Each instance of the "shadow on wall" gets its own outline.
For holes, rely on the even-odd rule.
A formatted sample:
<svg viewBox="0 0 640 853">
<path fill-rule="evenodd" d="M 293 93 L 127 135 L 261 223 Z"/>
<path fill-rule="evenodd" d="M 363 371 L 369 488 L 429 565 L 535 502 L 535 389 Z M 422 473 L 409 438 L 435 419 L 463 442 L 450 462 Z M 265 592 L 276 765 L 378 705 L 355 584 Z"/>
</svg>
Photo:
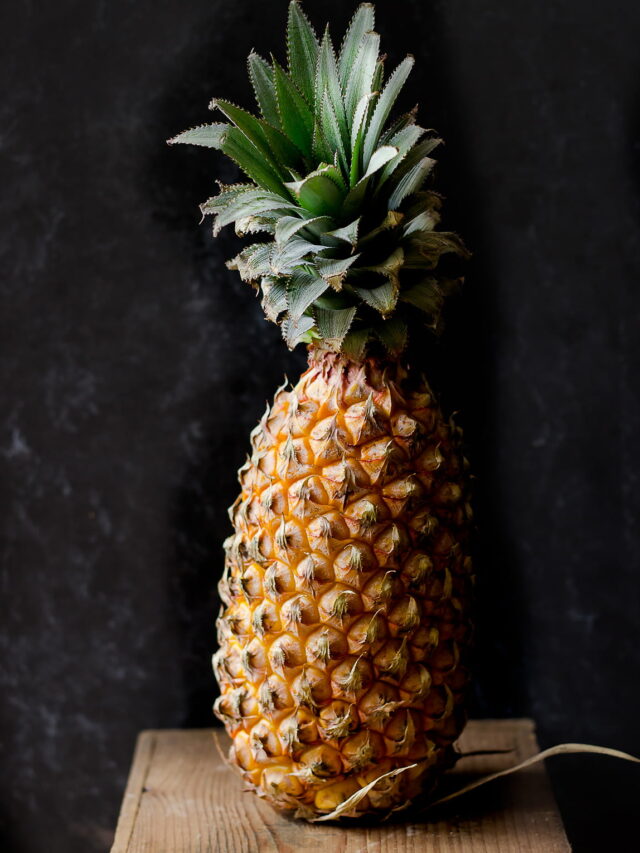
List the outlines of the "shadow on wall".
<svg viewBox="0 0 640 853">
<path fill-rule="evenodd" d="M 202 418 L 187 440 L 184 477 L 174 499 L 175 560 L 171 593 L 181 636 L 188 726 L 210 726 L 216 689 L 210 667 L 219 602 L 215 588 L 223 567 L 221 543 L 231 530 L 226 508 L 237 496 L 236 472 L 248 448 L 248 434 L 286 372 L 294 379 L 304 367 L 304 352 L 288 354 L 276 330 L 263 322 L 258 302 L 247 287 L 223 267 L 223 260 L 233 256 L 242 244 L 227 228 L 214 242 L 208 223 L 197 229 L 197 205 L 216 191 L 214 180 L 230 183 L 239 180 L 238 170 L 218 152 L 185 147 L 149 151 L 145 192 L 154 200 L 155 218 L 190 258 L 204 326 L 210 333 L 211 380 L 199 401 Z M 409 108 L 416 98 L 421 102 L 420 123 L 435 128 L 445 138 L 435 184 L 446 196 L 443 225 L 461 233 L 474 254 L 463 295 L 449 312 L 449 329 L 437 351 L 425 347 L 420 360 L 447 410 L 457 410 L 468 440 L 470 457 L 477 480 L 475 504 L 479 526 L 475 714 L 483 717 L 524 714 L 525 614 L 523 596 L 501 515 L 499 445 L 502 426 L 498 421 L 496 392 L 498 308 L 480 195 L 474 185 L 472 147 L 456 104 L 439 11 L 430 4 L 404 4 L 402 19 L 379 4 L 378 22 L 391 69 L 409 49 L 418 60 L 407 90 Z M 184 128 L 216 119 L 206 110 L 210 99 L 218 94 L 251 109 L 254 103 L 244 67 L 251 46 L 266 56 L 275 45 L 277 57 L 282 54 L 286 4 L 275 23 L 271 12 L 244 1 L 228 6 L 197 33 L 171 70 L 170 83 L 154 110 L 156 125 L 149 139 L 168 138 Z M 336 1 L 305 3 L 305 9 L 319 30 L 330 18 L 334 37 L 346 28 L 351 9 Z M 232 355 L 220 364 L 220 339 L 233 339 Z M 219 61 L 219 46 L 224 45 L 224 63 Z M 242 38 L 226 38 L 231 33 L 242 33 Z"/>
<path fill-rule="evenodd" d="M 499 364 L 499 305 L 482 197 L 474 175 L 473 143 L 458 105 L 441 5 L 411 3 L 404 16 L 381 16 L 385 44 L 402 45 L 413 51 L 417 59 L 410 89 L 420 103 L 419 124 L 435 128 L 446 144 L 440 149 L 434 187 L 445 196 L 442 227 L 460 233 L 474 255 L 465 272 L 466 281 L 461 296 L 450 305 L 444 337 L 435 351 L 424 350 L 430 362 L 423 367 L 439 393 L 445 411 L 456 412 L 456 421 L 463 427 L 474 477 L 474 506 L 478 530 L 476 542 L 477 587 L 474 695 L 470 712 L 475 716 L 518 716 L 526 713 L 526 601 L 502 511 L 505 501 L 501 490 L 500 441 L 506 425 L 500 423 L 496 384 Z M 402 57 L 393 54 L 391 66 Z"/>
<path fill-rule="evenodd" d="M 195 303 L 197 333 L 204 337 L 205 368 L 195 404 L 191 400 L 189 414 L 198 413 L 175 438 L 184 447 L 184 470 L 181 484 L 175 490 L 169 524 L 175 535 L 169 595 L 173 605 L 181 646 L 186 714 L 180 724 L 188 727 L 209 726 L 214 722 L 211 708 L 217 692 L 210 661 L 216 645 L 215 622 L 220 604 L 216 587 L 223 568 L 222 543 L 232 530 L 226 508 L 234 501 L 238 487 L 236 473 L 249 449 L 249 434 L 285 374 L 294 379 L 305 366 L 304 352 L 290 354 L 283 345 L 278 330 L 266 321 L 254 293 L 223 265 L 243 244 L 228 227 L 214 241 L 209 220 L 198 228 L 199 204 L 218 190 L 215 182 L 233 183 L 242 178 L 237 167 L 217 152 L 185 146 L 155 146 L 146 153 L 145 192 L 153 201 L 154 218 L 187 257 L 191 275 L 188 282 L 176 282 Z M 206 106 L 214 95 L 223 93 L 238 103 L 248 103 L 252 93 L 244 71 L 250 46 L 261 47 L 260 33 L 265 34 L 265 51 L 275 40 L 265 22 L 268 12 L 258 13 L 253 3 L 241 2 L 225 7 L 200 28 L 168 74 L 166 89 L 151 112 L 156 124 L 147 138 L 165 140 L 187 127 L 216 119 Z M 242 39 L 229 40 L 228 33 L 243 33 Z"/>
</svg>

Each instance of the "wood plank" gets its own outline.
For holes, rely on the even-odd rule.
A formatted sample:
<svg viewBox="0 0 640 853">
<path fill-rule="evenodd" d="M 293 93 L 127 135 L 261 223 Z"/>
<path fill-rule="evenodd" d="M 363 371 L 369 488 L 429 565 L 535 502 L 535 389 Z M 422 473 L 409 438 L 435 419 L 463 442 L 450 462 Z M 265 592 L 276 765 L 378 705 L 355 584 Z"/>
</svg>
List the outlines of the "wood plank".
<svg viewBox="0 0 640 853">
<path fill-rule="evenodd" d="M 169 731 L 146 731 L 140 735 L 123 804 L 112 853 L 297 853 L 303 851 L 330 853 L 416 853 L 427 850 L 440 853 L 566 853 L 570 850 L 542 763 L 430 811 L 428 818 L 419 808 L 399 814 L 396 819 L 378 826 L 307 824 L 283 817 L 251 793 L 243 793 L 241 779 L 222 761 L 214 745 L 211 730 Z M 507 748 L 510 753 L 469 757 L 461 760 L 442 785 L 442 794 L 478 777 L 510 766 L 538 752 L 533 723 L 529 720 L 471 721 L 458 744 L 462 752 Z M 226 735 L 219 730 L 218 736 L 226 746 Z"/>
</svg>

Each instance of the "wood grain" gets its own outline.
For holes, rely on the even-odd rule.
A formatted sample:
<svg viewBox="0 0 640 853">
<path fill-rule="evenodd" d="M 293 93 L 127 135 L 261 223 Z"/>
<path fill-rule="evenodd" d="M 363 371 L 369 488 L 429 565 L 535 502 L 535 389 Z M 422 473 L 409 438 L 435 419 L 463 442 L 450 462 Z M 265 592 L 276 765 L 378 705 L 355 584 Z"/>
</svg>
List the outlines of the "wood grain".
<svg viewBox="0 0 640 853">
<path fill-rule="evenodd" d="M 567 853 L 570 849 L 542 764 L 488 785 L 426 814 L 418 807 L 380 826 L 306 824 L 284 818 L 251 793 L 243 793 L 241 779 L 223 762 L 214 744 L 211 730 L 171 731 L 147 731 L 140 734 L 124 799 L 112 853 L 297 853 L 301 851 L 323 851 L 327 853 L 463 853 Z M 458 744 L 462 752 L 481 750 L 511 750 L 505 754 L 472 756 L 461 760 L 442 785 L 442 795 L 479 776 L 511 766 L 539 751 L 531 720 L 471 721 Z M 226 748 L 226 737 L 221 731 L 218 736 Z"/>
</svg>

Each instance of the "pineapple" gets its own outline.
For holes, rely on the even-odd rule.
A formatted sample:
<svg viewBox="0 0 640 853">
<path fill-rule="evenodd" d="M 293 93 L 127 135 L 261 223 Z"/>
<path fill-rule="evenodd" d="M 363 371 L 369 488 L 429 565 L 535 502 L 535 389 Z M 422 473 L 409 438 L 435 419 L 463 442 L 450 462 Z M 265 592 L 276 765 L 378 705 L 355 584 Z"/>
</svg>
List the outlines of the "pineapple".
<svg viewBox="0 0 640 853">
<path fill-rule="evenodd" d="M 278 808 L 311 820 L 337 816 L 386 815 L 432 787 L 452 760 L 454 743 L 464 726 L 472 576 L 468 539 L 471 515 L 460 430 L 444 417 L 424 377 L 410 369 L 406 344 L 439 328 L 443 300 L 456 282 L 443 273 L 442 255 L 467 255 L 456 234 L 436 230 L 441 201 L 425 184 L 435 162 L 430 156 L 441 140 L 417 125 L 415 110 L 389 119 L 414 60 L 407 56 L 385 81 L 372 4 L 359 6 L 336 55 L 328 29 L 319 40 L 297 2 L 290 3 L 287 28 L 288 70 L 251 52 L 247 63 L 261 117 L 219 98 L 211 103 L 227 120 L 192 128 L 169 141 L 218 148 L 236 162 L 249 181 L 225 187 L 201 206 L 204 215 L 212 214 L 214 235 L 228 223 L 252 241 L 228 264 L 260 294 L 267 318 L 279 324 L 288 347 L 308 344 L 309 367 L 292 389 L 282 387 L 251 436 L 251 454 L 239 472 L 241 492 L 229 512 L 235 531 L 227 540 L 214 668 L 221 692 L 214 709 L 232 738 L 231 757 L 252 789 Z"/>
</svg>

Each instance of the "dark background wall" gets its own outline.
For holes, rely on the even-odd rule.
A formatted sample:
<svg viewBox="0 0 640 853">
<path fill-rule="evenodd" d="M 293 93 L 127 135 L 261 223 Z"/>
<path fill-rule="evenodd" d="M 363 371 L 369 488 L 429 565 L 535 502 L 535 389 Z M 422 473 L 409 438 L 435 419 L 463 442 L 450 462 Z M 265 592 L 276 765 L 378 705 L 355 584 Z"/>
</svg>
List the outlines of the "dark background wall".
<svg viewBox="0 0 640 853">
<path fill-rule="evenodd" d="M 5 850 L 28 853 L 107 851 L 136 734 L 143 727 L 210 725 L 214 692 L 209 661 L 214 642 L 215 584 L 221 568 L 220 548 L 249 432 L 285 371 L 295 377 L 303 354 L 288 354 L 251 293 L 222 263 L 235 249 L 232 233 L 213 241 L 207 226 L 199 226 L 197 204 L 214 191 L 214 178 L 233 179 L 236 172 L 212 151 L 166 148 L 167 136 L 208 119 L 207 102 L 216 93 L 248 105 L 251 91 L 242 68 L 249 49 L 282 51 L 286 2 L 62 0 L 2 4 L 0 259 L 3 298 L 0 318 L 1 734 L 0 816 Z M 448 197 L 448 223 L 464 234 L 475 256 L 434 372 L 447 406 L 461 410 L 478 479 L 479 591 L 476 714 L 535 716 L 543 744 L 580 739 L 638 752 L 639 617 L 640 334 L 640 103 L 639 6 L 630 0 L 548 0 L 535 4 L 513 0 L 383 0 L 378 5 L 379 28 L 392 63 L 411 50 L 419 60 L 410 88 L 425 122 L 446 136 L 437 182 Z M 604 849 L 608 820 L 618 843 L 631 822 L 638 772 L 612 760 L 561 758 L 550 768 L 576 850 Z M 346 26 L 352 4 L 311 0 L 305 6 L 318 25 L 331 18 L 336 34 Z"/>
</svg>

